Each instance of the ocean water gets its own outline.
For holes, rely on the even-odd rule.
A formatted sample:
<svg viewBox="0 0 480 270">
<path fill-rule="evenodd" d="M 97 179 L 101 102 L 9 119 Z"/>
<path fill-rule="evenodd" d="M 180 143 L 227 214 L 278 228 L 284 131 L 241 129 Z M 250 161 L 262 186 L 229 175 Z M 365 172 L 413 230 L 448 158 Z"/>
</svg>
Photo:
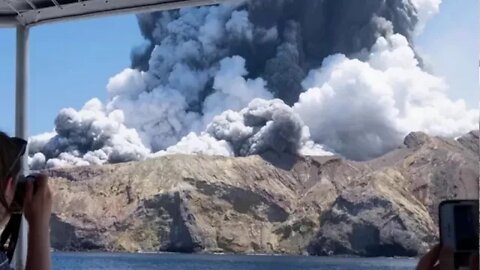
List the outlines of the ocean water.
<svg viewBox="0 0 480 270">
<path fill-rule="evenodd" d="M 416 259 L 400 258 L 344 258 L 322 257 L 278 256 L 253 256 L 231 255 L 210 255 L 166 254 L 133 254 L 111 253 L 53 253 L 53 270 L 69 270 L 73 269 L 80 270 L 88 269 L 93 270 L 151 270 L 155 269 L 170 270 L 295 270 L 299 269 L 304 270 L 368 270 L 378 270 L 382 269 L 395 270 L 400 270 L 415 269 Z"/>
</svg>

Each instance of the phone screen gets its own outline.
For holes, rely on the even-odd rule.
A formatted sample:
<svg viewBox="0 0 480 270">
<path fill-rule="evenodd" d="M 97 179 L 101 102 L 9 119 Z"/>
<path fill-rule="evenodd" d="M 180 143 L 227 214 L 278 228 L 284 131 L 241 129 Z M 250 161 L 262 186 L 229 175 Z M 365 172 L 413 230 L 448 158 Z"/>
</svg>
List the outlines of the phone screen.
<svg viewBox="0 0 480 270">
<path fill-rule="evenodd" d="M 442 246 L 450 248 L 454 253 L 454 260 L 456 269 L 463 269 L 460 267 L 469 265 L 470 256 L 473 252 L 478 253 L 479 241 L 479 214 L 478 201 L 468 200 L 459 201 L 445 201 L 440 206 L 440 233 Z"/>
<path fill-rule="evenodd" d="M 455 249 L 459 251 L 466 251 L 477 250 L 479 245 L 478 232 L 478 210 L 472 205 L 455 205 L 453 213 L 454 217 L 455 237 L 456 238 Z"/>
</svg>

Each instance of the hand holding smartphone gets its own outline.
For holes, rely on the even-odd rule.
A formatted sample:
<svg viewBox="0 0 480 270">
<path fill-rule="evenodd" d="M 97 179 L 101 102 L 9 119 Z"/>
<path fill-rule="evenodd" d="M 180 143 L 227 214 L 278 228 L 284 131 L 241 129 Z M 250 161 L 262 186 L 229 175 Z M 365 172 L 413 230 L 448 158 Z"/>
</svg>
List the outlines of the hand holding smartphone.
<svg viewBox="0 0 480 270">
<path fill-rule="evenodd" d="M 440 244 L 433 248 L 419 260 L 416 269 L 419 270 L 479 270 L 479 202 L 476 200 L 450 200 L 442 202 L 439 207 Z"/>
</svg>

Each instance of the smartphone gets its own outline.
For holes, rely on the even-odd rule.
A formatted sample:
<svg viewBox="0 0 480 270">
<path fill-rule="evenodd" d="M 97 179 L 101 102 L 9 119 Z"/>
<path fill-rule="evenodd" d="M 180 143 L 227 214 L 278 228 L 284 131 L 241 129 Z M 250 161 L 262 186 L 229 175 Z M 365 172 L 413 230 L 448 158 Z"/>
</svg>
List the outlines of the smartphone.
<svg viewBox="0 0 480 270">
<path fill-rule="evenodd" d="M 448 200 L 441 203 L 439 207 L 439 216 L 440 240 L 442 247 L 446 247 L 453 251 L 454 255 L 454 263 L 456 269 L 468 269 L 470 258 L 474 253 L 478 254 L 479 250 L 479 204 L 478 200 Z"/>
</svg>

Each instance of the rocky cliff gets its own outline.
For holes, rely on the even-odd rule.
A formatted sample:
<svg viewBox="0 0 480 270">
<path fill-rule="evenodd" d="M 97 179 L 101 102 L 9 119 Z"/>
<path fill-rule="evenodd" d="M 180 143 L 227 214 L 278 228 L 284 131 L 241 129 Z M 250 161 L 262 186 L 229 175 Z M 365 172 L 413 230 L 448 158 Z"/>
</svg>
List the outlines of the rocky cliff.
<svg viewBox="0 0 480 270">
<path fill-rule="evenodd" d="M 412 133 L 405 138 L 405 145 L 377 159 L 365 162 L 354 162 L 335 157 L 298 157 L 273 154 L 240 158 L 201 156 L 173 155 L 141 162 L 52 170 L 46 172 L 52 179 L 54 195 L 54 214 L 52 218 L 52 246 L 58 250 L 156 251 L 314 254 L 319 255 L 336 254 L 370 256 L 415 256 L 437 240 L 437 206 L 441 200 L 449 198 L 477 198 L 479 173 L 478 130 L 455 140 L 432 137 L 422 133 Z"/>
</svg>

